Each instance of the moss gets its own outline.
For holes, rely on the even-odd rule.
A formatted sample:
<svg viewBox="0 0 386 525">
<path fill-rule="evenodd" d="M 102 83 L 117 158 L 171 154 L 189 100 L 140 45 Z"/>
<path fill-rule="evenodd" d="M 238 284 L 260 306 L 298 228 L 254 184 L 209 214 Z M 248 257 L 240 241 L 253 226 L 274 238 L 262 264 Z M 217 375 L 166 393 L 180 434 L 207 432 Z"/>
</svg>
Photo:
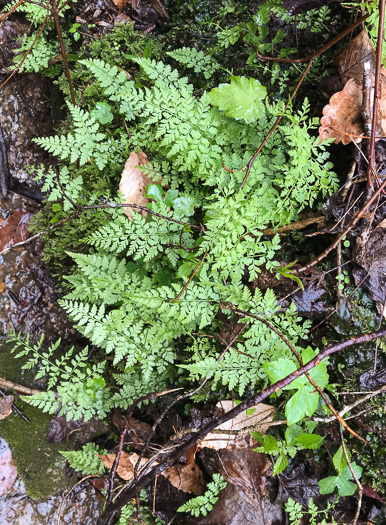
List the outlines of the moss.
<svg viewBox="0 0 386 525">
<path fill-rule="evenodd" d="M 29 425 L 21 417 L 14 413 L 5 419 L 0 421 L 0 434 L 9 444 L 11 448 L 14 462 L 23 481 L 28 495 L 34 498 L 45 498 L 64 489 L 68 485 L 65 477 L 64 468 L 66 461 L 64 457 L 59 454 L 59 450 L 67 450 L 72 448 L 70 443 L 66 442 L 55 444 L 49 444 L 46 438 L 52 416 L 48 414 L 44 414 L 38 409 L 29 405 L 16 396 L 14 402 L 29 420 Z M 26 386 L 31 385 L 31 379 L 34 375 L 33 371 L 26 373 L 20 370 L 19 360 L 15 360 L 10 353 L 10 346 L 0 341 L 0 376 L 12 381 L 20 383 Z"/>
</svg>

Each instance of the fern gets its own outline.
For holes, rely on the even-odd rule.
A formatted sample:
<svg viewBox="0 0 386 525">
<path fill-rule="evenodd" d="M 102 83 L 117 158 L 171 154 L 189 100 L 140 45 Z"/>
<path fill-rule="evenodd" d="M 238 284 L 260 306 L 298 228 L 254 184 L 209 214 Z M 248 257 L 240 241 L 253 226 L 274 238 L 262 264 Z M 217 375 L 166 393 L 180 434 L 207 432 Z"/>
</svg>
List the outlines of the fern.
<svg viewBox="0 0 386 525">
<path fill-rule="evenodd" d="M 219 492 L 225 488 L 227 484 L 224 479 L 221 475 L 215 473 L 213 476 L 213 482 L 208 483 L 206 492 L 202 495 L 197 497 L 190 500 L 179 508 L 177 512 L 185 512 L 197 517 L 201 515 L 205 516 L 213 509 L 213 505 L 217 502 Z"/>
<path fill-rule="evenodd" d="M 44 137 L 35 139 L 35 142 L 41 146 L 47 151 L 57 156 L 63 160 L 67 159 L 72 163 L 78 160 L 81 166 L 88 162 L 95 162 L 101 171 L 106 165 L 109 159 L 113 154 L 118 146 L 112 139 L 108 139 L 104 133 L 99 132 L 100 126 L 92 116 L 88 112 L 68 103 L 68 107 L 74 123 L 74 134 L 70 133 L 65 136 Z"/>
<path fill-rule="evenodd" d="M 209 79 L 221 66 L 212 58 L 204 53 L 203 51 L 200 51 L 194 48 L 183 47 L 179 49 L 166 54 L 171 57 L 188 68 L 192 69 L 197 73 L 203 73 L 204 78 Z"/>
<path fill-rule="evenodd" d="M 102 474 L 105 472 L 106 468 L 97 454 L 101 455 L 108 454 L 107 450 L 102 449 L 94 443 L 90 442 L 85 445 L 80 451 L 61 451 L 60 453 L 68 460 L 70 467 L 77 471 L 81 471 L 83 475 Z"/>
<path fill-rule="evenodd" d="M 58 349 L 61 343 L 60 339 L 46 350 L 42 350 L 44 335 L 39 342 L 32 346 L 28 335 L 24 342 L 19 335 L 14 335 L 11 339 L 15 344 L 12 352 L 17 352 L 16 358 L 30 356 L 22 368 L 29 369 L 40 365 L 36 378 L 47 377 L 47 391 L 32 395 L 27 400 L 33 406 L 39 407 L 42 411 L 52 414 L 59 410 L 59 415 L 65 415 L 68 420 L 76 420 L 82 417 L 87 421 L 95 415 L 102 417 L 106 416 L 105 405 L 110 393 L 105 389 L 105 381 L 102 376 L 105 366 L 105 361 L 91 366 L 88 363 L 88 347 L 76 354 L 73 347 L 58 358 L 54 359 L 54 354 Z"/>
</svg>

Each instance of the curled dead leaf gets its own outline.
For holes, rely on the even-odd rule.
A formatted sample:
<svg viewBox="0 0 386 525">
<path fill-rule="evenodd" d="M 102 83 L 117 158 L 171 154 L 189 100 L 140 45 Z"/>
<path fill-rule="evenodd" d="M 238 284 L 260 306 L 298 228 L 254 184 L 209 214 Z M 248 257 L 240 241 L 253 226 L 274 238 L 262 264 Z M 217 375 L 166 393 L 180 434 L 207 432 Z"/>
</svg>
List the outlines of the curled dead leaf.
<svg viewBox="0 0 386 525">
<path fill-rule="evenodd" d="M 187 465 L 171 467 L 161 474 L 174 486 L 182 491 L 199 495 L 204 492 L 205 483 L 203 478 L 203 474 L 199 467 L 194 462 Z M 132 479 L 134 475 L 134 470 L 140 456 L 137 453 L 131 454 L 122 451 L 117 470 L 117 475 L 124 480 L 128 481 Z M 98 455 L 106 467 L 111 470 L 117 454 L 110 454 L 108 455 Z M 148 458 L 141 458 L 140 463 L 140 468 L 144 466 L 148 462 Z M 153 466 L 159 463 L 153 462 Z"/>
<path fill-rule="evenodd" d="M 136 464 L 139 459 L 139 455 L 135 453 L 133 454 L 129 454 L 123 451 L 122 451 L 119 462 L 117 470 L 117 475 L 124 480 L 128 481 L 132 479 L 134 475 L 134 469 Z M 110 454 L 108 455 L 98 455 L 106 467 L 111 470 L 117 454 Z M 148 460 L 145 458 L 141 458 L 140 463 L 140 467 L 144 466 Z"/>
<path fill-rule="evenodd" d="M 151 180 L 138 166 L 148 166 L 150 164 L 145 153 L 141 151 L 137 153 L 133 151 L 126 162 L 125 167 L 122 173 L 119 188 L 120 192 L 124 195 L 123 203 L 136 204 L 144 207 L 148 204 L 149 200 L 145 195 L 145 187 L 154 182 L 156 184 L 160 182 L 159 180 Z M 124 212 L 132 222 L 133 218 L 130 208 L 125 208 Z M 147 212 L 141 211 L 142 215 L 146 216 Z"/>
<path fill-rule="evenodd" d="M 354 80 L 350 79 L 344 87 L 343 91 L 334 94 L 331 98 L 328 105 L 324 107 L 319 132 L 320 141 L 330 138 L 334 138 L 337 145 L 340 141 L 345 145 L 351 142 L 350 135 L 363 135 L 364 131 L 361 114 L 362 112 L 362 87 L 356 84 Z M 363 139 L 357 138 L 353 138 L 354 142 L 359 142 Z M 349 134 L 347 135 L 340 133 L 339 130 Z"/>
<path fill-rule="evenodd" d="M 348 144 L 352 140 L 358 143 L 363 140 L 357 136 L 366 135 L 364 128 L 364 119 L 371 120 L 373 100 L 373 87 L 375 82 L 376 54 L 367 32 L 363 30 L 357 37 L 353 39 L 348 47 L 338 55 L 334 62 L 337 66 L 342 79 L 345 84 L 343 91 L 334 94 L 331 98 L 328 105 L 323 109 L 323 115 L 319 132 L 320 141 L 329 138 L 334 138 L 336 143 Z M 386 136 L 386 70 L 381 67 L 381 90 L 377 115 L 377 128 L 376 133 L 378 138 Z M 340 130 L 347 134 L 339 133 Z"/>
</svg>

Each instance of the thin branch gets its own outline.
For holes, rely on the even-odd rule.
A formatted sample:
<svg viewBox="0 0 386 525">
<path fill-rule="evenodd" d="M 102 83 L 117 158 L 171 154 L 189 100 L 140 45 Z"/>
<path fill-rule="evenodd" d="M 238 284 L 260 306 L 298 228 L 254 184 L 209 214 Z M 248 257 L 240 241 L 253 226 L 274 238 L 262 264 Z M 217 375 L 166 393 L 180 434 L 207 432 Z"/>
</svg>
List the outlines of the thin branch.
<svg viewBox="0 0 386 525">
<path fill-rule="evenodd" d="M 104 203 L 104 204 L 85 206 L 81 209 L 67 217 L 51 225 L 41 232 L 25 240 L 8 247 L 1 251 L 0 256 L 15 248 L 28 244 L 46 234 L 50 231 L 77 217 L 86 211 L 94 209 L 116 208 L 127 207 L 141 210 L 158 217 L 182 225 L 187 225 L 191 228 L 196 230 L 203 231 L 203 227 L 194 225 L 165 216 L 148 209 L 148 208 L 134 204 L 121 203 L 123 204 L 115 203 Z"/>
<path fill-rule="evenodd" d="M 379 5 L 378 36 L 377 40 L 376 59 L 375 84 L 374 89 L 374 100 L 373 104 L 372 121 L 371 135 L 369 147 L 368 181 L 370 187 L 373 187 L 371 176 L 372 172 L 377 173 L 375 159 L 375 151 L 376 129 L 379 101 L 381 93 L 381 80 L 382 58 L 382 53 L 384 30 L 385 4 L 385 0 L 380 0 Z"/>
<path fill-rule="evenodd" d="M 24 395 L 31 395 L 40 394 L 41 392 L 40 390 L 34 389 L 29 388 L 7 380 L 1 377 L 0 378 L 0 386 L 7 389 L 13 390 L 20 393 Z"/>
<path fill-rule="evenodd" d="M 208 252 L 208 250 L 206 250 L 199 264 L 192 274 L 189 278 L 187 282 L 179 293 L 174 299 L 174 301 L 178 301 L 179 299 L 187 288 L 194 277 L 201 267 L 203 263 Z M 169 298 L 168 302 L 172 301 Z"/>
<path fill-rule="evenodd" d="M 56 0 L 51 0 L 52 8 L 51 12 L 52 12 L 54 20 L 58 38 L 64 65 L 66 77 L 68 82 L 72 103 L 76 107 L 76 102 L 75 95 L 71 78 L 70 70 L 68 65 L 67 56 L 64 44 L 61 28 L 59 14 L 59 10 L 57 5 Z"/>
<path fill-rule="evenodd" d="M 340 426 L 340 432 L 341 442 L 344 454 L 350 471 L 358 487 L 359 493 L 358 502 L 355 516 L 353 522 L 352 520 L 352 525 L 356 525 L 358 520 L 361 508 L 363 488 L 354 470 L 350 461 L 344 440 L 342 426 Z"/>
</svg>

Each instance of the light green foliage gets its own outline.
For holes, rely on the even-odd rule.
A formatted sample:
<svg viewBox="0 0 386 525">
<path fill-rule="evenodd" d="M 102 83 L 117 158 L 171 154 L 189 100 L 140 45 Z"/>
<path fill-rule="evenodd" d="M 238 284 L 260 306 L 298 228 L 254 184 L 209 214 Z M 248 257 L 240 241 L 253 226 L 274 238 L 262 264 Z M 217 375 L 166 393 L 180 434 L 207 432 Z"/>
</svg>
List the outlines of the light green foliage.
<svg viewBox="0 0 386 525">
<path fill-rule="evenodd" d="M 43 179 L 44 183 L 41 190 L 48 193 L 47 200 L 51 202 L 54 202 L 62 198 L 63 198 L 63 207 L 64 211 L 68 211 L 74 207 L 70 200 L 63 196 L 63 189 L 66 195 L 75 202 L 77 202 L 82 193 L 83 181 L 81 174 L 71 179 L 69 169 L 65 166 L 60 167 L 58 175 L 51 166 L 47 172 L 42 165 L 41 168 L 37 170 L 35 180 L 39 180 Z"/>
<path fill-rule="evenodd" d="M 68 420 L 76 420 L 82 417 L 86 421 L 95 415 L 102 418 L 106 415 L 105 406 L 109 393 L 105 386 L 105 381 L 102 376 L 105 366 L 105 362 L 92 365 L 88 364 L 88 347 L 77 353 L 72 348 L 55 359 L 55 354 L 61 343 L 60 339 L 46 350 L 42 350 L 44 335 L 36 345 L 30 345 L 29 336 L 23 342 L 19 335 L 14 335 L 11 339 L 15 344 L 13 351 L 17 353 L 16 358 L 29 357 L 22 368 L 29 369 L 40 365 L 36 378 L 47 377 L 47 390 L 28 397 L 28 402 L 33 406 L 37 406 L 45 412 L 53 414 L 60 408 L 58 415 L 65 415 Z"/>
<path fill-rule="evenodd" d="M 318 407 L 319 399 L 319 394 L 308 380 L 305 375 L 302 375 L 284 388 L 284 390 L 292 390 L 297 389 L 297 391 L 289 400 L 286 405 L 286 415 L 289 426 L 301 420 L 306 416 L 312 416 Z M 271 383 L 275 383 L 292 373 L 300 366 L 292 360 L 281 358 L 263 365 L 270 379 Z M 323 389 L 328 383 L 328 376 L 326 364 L 323 362 L 312 368 L 309 372 L 309 374 L 316 384 Z M 301 351 L 302 362 L 305 364 L 318 355 L 309 347 Z"/>
<path fill-rule="evenodd" d="M 62 160 L 58 177 L 52 167 L 45 176 L 45 189 L 55 206 L 53 222 L 73 209 L 62 190 L 77 204 L 100 203 L 109 207 L 81 217 L 90 224 L 88 230 L 80 228 L 73 236 L 84 236 L 81 248 L 70 239 L 64 243 L 75 265 L 66 280 L 68 293 L 60 303 L 101 356 L 109 354 L 109 368 L 105 376 L 104 363 L 86 364 L 87 349 L 65 354 L 65 366 L 57 362 L 50 352 L 44 372 L 49 382 L 49 391 L 31 399 L 49 412 L 61 405 L 69 417 L 87 419 L 95 415 L 101 418 L 115 407 L 127 409 L 138 397 L 173 386 L 210 379 L 213 390 L 223 386 L 242 395 L 277 381 L 298 367 L 287 344 L 260 318 L 279 329 L 307 362 L 317 354 L 304 345 L 311 322 L 298 317 L 294 304 L 283 313 L 273 290 L 260 291 L 257 279 L 262 270 L 289 276 L 289 266 L 279 262 L 285 249 L 279 236 L 263 236 L 262 229 L 280 227 L 298 219 L 301 212 L 335 189 L 337 181 L 324 144 L 317 144 L 312 134 L 319 122 L 310 118 L 307 100 L 297 111 L 290 106 L 252 166 L 246 183 L 240 192 L 246 165 L 261 144 L 276 119 L 284 113 L 284 102 L 272 102 L 258 78 L 233 77 L 210 92 L 198 89 L 168 64 L 152 58 L 151 44 L 140 52 L 120 53 L 115 44 L 105 47 L 98 41 L 91 44 L 95 58 L 80 59 L 74 67 L 76 81 L 91 80 L 83 96 L 83 109 L 68 104 L 70 117 L 63 127 L 67 133 L 36 142 Z M 287 388 L 293 391 L 285 409 L 290 426 L 282 442 L 267 435 L 263 445 L 278 456 L 275 473 L 284 469 L 290 457 L 301 449 L 316 449 L 324 439 L 294 424 L 315 413 L 320 396 L 303 376 Z M 142 170 L 155 183 L 145 188 L 150 201 L 147 217 L 132 209 L 132 222 L 117 205 L 123 199 L 116 191 L 118 177 L 131 150 L 143 149 L 152 162 Z M 222 73 L 210 56 L 184 48 L 168 55 L 201 74 Z M 223 338 L 235 318 L 234 307 L 250 314 L 237 319 L 246 328 L 220 359 L 224 349 Z M 269 9 L 262 9 L 247 28 L 251 44 L 253 31 L 261 46 L 267 35 L 264 25 L 270 16 Z M 188 502 L 188 512 L 209 511 L 221 481 L 215 479 L 206 497 Z M 309 373 L 322 389 L 329 382 L 324 362 Z M 105 388 L 115 382 L 119 390 Z M 24 352 L 37 358 L 34 349 Z"/>
<path fill-rule="evenodd" d="M 262 86 L 258 80 L 252 78 L 248 79 L 244 77 L 232 77 L 230 84 L 222 84 L 217 88 L 212 89 L 209 94 L 209 98 L 212 105 L 216 106 L 223 110 L 227 116 L 237 119 L 242 119 L 249 124 L 264 116 L 264 105 L 262 101 L 266 95 L 266 89 Z"/>
<path fill-rule="evenodd" d="M 42 70 L 47 68 L 50 60 L 59 53 L 59 44 L 54 40 L 51 42 L 47 41 L 43 38 L 39 38 L 19 69 L 20 71 L 35 72 L 39 72 Z M 21 53 L 13 59 L 16 66 L 23 60 L 25 54 L 30 48 L 35 39 L 36 35 L 33 34 L 24 36 L 21 46 L 16 51 Z"/>
<path fill-rule="evenodd" d="M 118 146 L 112 139 L 108 139 L 104 133 L 99 132 L 99 125 L 93 117 L 88 112 L 68 103 L 68 107 L 74 123 L 74 132 L 59 136 L 36 138 L 35 142 L 51 153 L 63 160 L 68 159 L 72 164 L 78 160 L 81 166 L 88 162 L 95 162 L 99 169 L 102 170 Z"/>
<path fill-rule="evenodd" d="M 78 471 L 82 472 L 83 475 L 96 474 L 102 474 L 105 472 L 106 468 L 97 454 L 103 455 L 108 454 L 107 450 L 102 449 L 94 443 L 90 442 L 85 445 L 80 451 L 61 451 L 60 453 L 68 460 L 70 467 Z"/>
<path fill-rule="evenodd" d="M 205 78 L 208 79 L 221 67 L 214 59 L 207 55 L 202 51 L 200 51 L 194 48 L 183 47 L 175 51 L 166 53 L 168 55 L 183 65 L 188 68 L 192 68 L 196 73 L 202 73 Z"/>
<path fill-rule="evenodd" d="M 221 490 L 225 488 L 227 484 L 223 477 L 219 474 L 214 474 L 212 482 L 208 483 L 206 492 L 202 495 L 197 497 L 190 500 L 179 508 L 177 512 L 185 512 L 197 517 L 201 515 L 205 516 L 212 510 L 214 505 L 218 499 L 218 495 Z"/>
<path fill-rule="evenodd" d="M 257 452 L 263 452 L 274 456 L 278 456 L 275 461 L 273 472 L 274 474 L 278 474 L 284 470 L 288 464 L 288 456 L 294 458 L 297 452 L 304 449 L 314 450 L 318 448 L 322 445 L 324 438 L 315 434 L 304 432 L 300 426 L 295 424 L 293 424 L 285 430 L 285 440 L 280 440 L 276 441 L 270 434 L 267 434 L 263 437 L 260 432 L 252 432 L 252 435 L 260 442 L 265 444 L 253 450 Z"/>
<path fill-rule="evenodd" d="M 352 480 L 354 479 L 344 454 L 343 448 L 341 445 L 333 458 L 333 463 L 338 475 L 325 478 L 319 481 L 320 491 L 321 494 L 328 494 L 333 492 L 337 487 L 339 496 L 351 496 L 355 493 L 357 486 Z M 363 469 L 354 462 L 350 463 L 358 479 L 360 478 Z M 348 451 L 348 456 L 350 460 L 350 454 Z"/>
<path fill-rule="evenodd" d="M 310 498 L 307 509 L 303 509 L 302 505 L 296 502 L 291 498 L 289 498 L 285 505 L 285 510 L 289 515 L 290 525 L 300 525 L 302 518 L 307 516 L 308 522 L 311 525 L 326 525 L 330 524 L 335 525 L 336 522 L 333 516 L 328 520 L 328 513 L 333 510 L 340 499 L 336 498 L 333 502 L 329 501 L 326 508 L 320 511 L 313 501 L 313 498 Z"/>
</svg>

